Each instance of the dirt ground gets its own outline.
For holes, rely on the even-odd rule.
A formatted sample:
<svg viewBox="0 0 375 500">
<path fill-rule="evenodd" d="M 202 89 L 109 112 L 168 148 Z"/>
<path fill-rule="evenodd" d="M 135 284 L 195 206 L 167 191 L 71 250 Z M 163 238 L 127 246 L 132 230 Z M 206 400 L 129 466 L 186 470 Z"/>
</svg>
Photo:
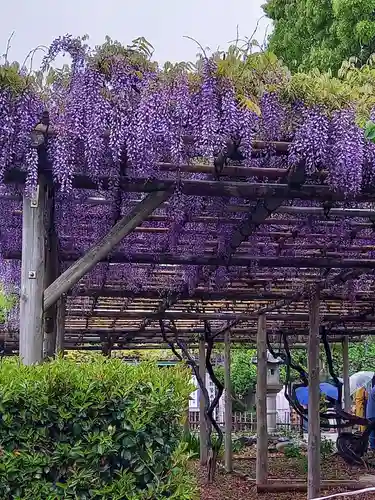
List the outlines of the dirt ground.
<svg viewBox="0 0 375 500">
<path fill-rule="evenodd" d="M 234 469 L 249 476 L 249 480 L 233 474 L 227 475 L 219 468 L 214 485 L 206 485 L 206 468 L 201 468 L 198 463 L 193 464 L 200 484 L 200 500 L 230 500 L 234 499 L 253 500 L 306 500 L 306 492 L 271 493 L 257 494 L 255 490 L 254 483 L 251 479 L 255 477 L 255 458 L 251 451 L 234 460 Z M 284 480 L 299 480 L 306 479 L 306 468 L 304 463 L 297 459 L 285 457 L 281 454 L 270 454 L 269 459 L 269 478 Z M 375 474 L 375 470 L 368 471 L 365 467 L 349 467 L 339 456 L 331 456 L 321 463 L 322 479 L 331 480 L 357 480 L 361 475 L 370 474 Z M 339 500 L 375 500 L 375 492 L 360 495 L 339 497 Z M 339 488 L 336 490 L 322 491 L 320 496 L 341 492 L 345 490 Z"/>
<path fill-rule="evenodd" d="M 273 478 L 282 480 L 287 479 L 294 479 L 298 480 L 307 479 L 307 459 L 303 462 L 297 458 L 286 458 L 283 454 L 277 453 L 274 454 L 270 453 L 268 458 L 269 468 L 269 478 Z M 350 466 L 338 456 L 334 455 L 321 462 L 321 478 L 327 480 L 356 480 L 362 475 L 368 472 L 365 467 L 354 466 Z M 250 452 L 244 453 L 234 460 L 234 469 L 244 473 L 255 479 L 256 463 L 255 450 Z"/>
</svg>

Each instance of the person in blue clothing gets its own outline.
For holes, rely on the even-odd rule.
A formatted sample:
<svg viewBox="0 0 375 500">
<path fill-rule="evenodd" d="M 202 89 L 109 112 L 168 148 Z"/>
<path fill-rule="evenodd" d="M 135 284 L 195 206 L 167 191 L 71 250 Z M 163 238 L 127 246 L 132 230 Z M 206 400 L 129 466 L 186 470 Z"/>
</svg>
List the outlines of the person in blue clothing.
<svg viewBox="0 0 375 500">
<path fill-rule="evenodd" d="M 372 379 L 372 388 L 369 392 L 367 401 L 366 412 L 366 418 L 371 421 L 375 421 L 375 375 Z M 370 447 L 371 450 L 375 450 L 375 431 L 373 431 L 370 435 L 369 443 Z"/>
</svg>

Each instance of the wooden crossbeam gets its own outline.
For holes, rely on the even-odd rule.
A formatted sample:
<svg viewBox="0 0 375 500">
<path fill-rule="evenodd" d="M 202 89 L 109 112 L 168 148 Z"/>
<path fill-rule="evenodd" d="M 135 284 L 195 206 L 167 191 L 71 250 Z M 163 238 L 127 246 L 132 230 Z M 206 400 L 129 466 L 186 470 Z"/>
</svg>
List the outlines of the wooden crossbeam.
<svg viewBox="0 0 375 500">
<path fill-rule="evenodd" d="M 116 340 L 110 350 L 137 349 L 168 349 L 168 346 L 159 335 L 151 338 L 143 338 L 135 339 L 130 342 L 127 341 L 125 337 Z M 64 346 L 65 350 L 102 350 L 102 342 L 100 338 L 93 338 L 89 336 L 82 336 L 78 338 L 68 336 L 65 337 Z M 233 338 L 231 348 L 240 348 L 244 346 L 251 348 L 255 346 L 256 340 L 256 335 L 252 335 L 245 338 Z M 303 340 L 291 338 L 289 340 L 289 345 L 294 349 L 302 349 L 306 350 L 308 338 L 307 335 Z M 191 348 L 198 348 L 197 340 L 193 335 L 180 338 Z M 7 351 L 13 351 L 18 349 L 19 343 L 17 339 L 7 340 L 5 342 Z M 339 336 L 341 337 L 332 336 L 328 338 L 330 344 L 336 343 L 341 344 L 347 337 Z M 349 335 L 350 343 L 356 343 L 363 342 L 363 338 L 359 337 L 351 338 Z M 225 336 L 214 340 L 219 343 L 224 343 Z M 278 339 L 274 340 L 270 338 L 271 343 L 277 342 Z"/>
<path fill-rule="evenodd" d="M 317 257 L 313 256 L 307 257 L 267 257 L 255 255 L 240 254 L 242 255 L 230 258 L 230 266 L 247 268 L 253 264 L 255 264 L 260 268 L 264 267 L 269 268 L 291 268 L 308 269 L 321 268 L 352 269 L 356 268 L 363 269 L 375 269 L 375 259 L 369 258 L 345 258 L 339 256 L 335 257 Z M 197 266 L 212 266 L 216 269 L 219 266 L 226 266 L 229 260 L 224 256 L 213 256 L 181 255 L 164 253 L 156 254 L 138 253 L 130 255 L 122 253 L 114 253 L 109 257 L 103 257 L 100 261 L 110 262 L 114 264 L 128 263 L 139 264 Z M 78 260 L 82 258 L 82 254 L 78 253 L 68 254 L 62 255 L 62 261 L 66 262 Z"/>
<path fill-rule="evenodd" d="M 307 269 L 322 268 L 351 269 L 355 268 L 366 269 L 375 269 L 375 259 L 359 258 L 323 257 L 268 257 L 249 255 L 245 255 L 240 257 L 232 257 L 230 260 L 230 266 L 247 268 L 255 263 L 258 267 L 275 268 L 292 268 Z M 126 254 L 116 253 L 109 258 L 110 262 L 116 264 L 127 263 L 142 264 L 196 266 L 211 266 L 215 268 L 222 266 L 226 266 L 228 261 L 227 257 L 184 255 L 158 254 L 159 255 L 143 254 L 134 254 L 128 257 Z M 108 261 L 108 258 L 103 257 L 100 261 Z M 75 260 L 72 255 L 68 260 Z"/>
<path fill-rule="evenodd" d="M 252 143 L 252 152 L 255 152 L 259 150 L 270 149 L 274 150 L 276 153 L 280 153 L 287 154 L 289 150 L 291 143 L 286 141 L 273 141 L 253 140 Z M 47 126 L 45 123 L 41 122 L 41 123 L 36 124 L 33 130 L 38 136 L 41 143 L 45 143 L 45 138 L 49 136 L 54 136 L 58 135 L 58 131 L 52 123 Z M 183 143 L 186 145 L 190 145 L 194 144 L 195 140 L 194 136 L 186 134 L 182 136 Z M 106 138 L 110 137 L 110 129 L 103 130 L 102 138 Z M 178 165 L 174 166 L 178 168 Z"/>
<path fill-rule="evenodd" d="M 178 311 L 166 311 L 162 312 L 156 311 L 138 311 L 130 310 L 122 312 L 101 307 L 93 311 L 86 311 L 81 309 L 69 310 L 68 318 L 77 317 L 108 318 L 129 319 L 133 318 L 138 319 L 147 319 L 155 321 L 162 318 L 175 320 L 226 321 L 236 320 L 241 321 L 248 321 L 255 320 L 259 315 L 258 311 L 240 313 L 226 312 L 209 313 Z M 360 321 L 367 322 L 375 322 L 375 318 L 374 314 L 364 315 L 363 316 L 358 313 L 352 313 L 347 315 L 328 313 L 322 316 L 322 321 L 342 322 L 356 322 Z M 307 322 L 309 318 L 308 314 L 299 312 L 295 313 L 265 313 L 268 321 L 296 321 Z"/>
<path fill-rule="evenodd" d="M 128 192 L 150 192 L 170 190 L 174 190 L 178 185 L 184 194 L 193 196 L 234 197 L 255 200 L 282 196 L 286 199 L 295 199 L 329 201 L 356 201 L 361 202 L 374 201 L 375 193 L 369 192 L 349 195 L 345 192 L 337 191 L 333 192 L 329 185 L 311 184 L 298 188 L 288 189 L 288 184 L 266 183 L 257 183 L 226 181 L 188 180 L 180 182 L 164 179 L 158 180 L 121 178 L 119 183 L 122 190 Z M 106 177 L 101 178 L 96 181 L 87 176 L 77 175 L 73 177 L 72 188 L 98 191 L 110 189 L 113 184 L 113 179 Z M 6 172 L 4 176 L 4 184 L 23 184 L 26 178 L 25 172 L 14 169 Z"/>
<path fill-rule="evenodd" d="M 137 350 L 160 350 L 169 349 L 168 345 L 159 341 L 152 342 L 147 342 L 143 343 L 133 342 L 121 345 L 114 345 L 111 349 L 112 352 L 116 351 Z M 66 351 L 88 351 L 93 352 L 102 351 L 102 347 L 100 343 L 95 344 L 87 343 L 68 344 L 66 346 Z M 241 343 L 236 343 L 231 346 L 231 349 L 255 349 L 255 339 L 251 339 L 250 341 Z M 306 350 L 306 344 L 291 344 L 291 348 L 298 350 Z M 189 347 L 189 349 L 198 349 L 199 347 L 196 342 L 196 340 L 185 342 Z M 12 345 L 8 345 L 8 349 L 12 351 L 12 355 L 16 355 L 18 350 L 18 346 L 16 343 Z M 342 339 L 337 341 L 338 344 L 342 342 Z M 218 343 L 224 343 L 220 339 Z"/>
<path fill-rule="evenodd" d="M 118 325 L 115 330 L 110 330 L 106 327 L 92 326 L 86 330 L 78 326 L 67 324 L 65 328 L 66 335 L 81 337 L 88 336 L 99 337 L 102 335 L 112 335 L 121 337 L 125 337 L 130 333 L 134 333 L 135 328 L 129 328 L 125 325 Z M 336 336 L 348 336 L 354 338 L 370 335 L 375 335 L 375 327 L 364 327 L 359 323 L 355 323 L 347 327 L 335 327 L 329 331 L 329 336 L 332 338 Z M 257 331 L 255 326 L 248 328 L 234 328 L 231 332 L 233 339 L 243 339 L 250 336 L 256 336 Z M 298 326 L 291 328 L 286 325 L 279 329 L 278 332 L 283 331 L 289 336 L 307 336 L 307 328 Z M 182 338 L 191 336 L 196 337 L 204 333 L 203 327 L 195 327 L 189 328 L 183 326 L 179 332 Z M 9 341 L 19 338 L 19 329 L 15 330 L 0 330 L 0 335 L 5 333 Z M 160 337 L 160 328 L 150 327 L 144 334 L 145 340 L 154 336 Z M 270 335 L 278 341 L 280 338 L 280 333 L 274 334 L 269 330 Z"/>
<path fill-rule="evenodd" d="M 144 349 L 167 349 L 170 347 L 161 340 L 163 339 L 157 339 L 151 342 L 132 342 L 119 345 L 115 345 L 110 349 L 113 351 L 117 351 L 135 349 L 133 350 Z M 66 350 L 81 350 L 94 351 L 103 350 L 100 343 L 93 344 L 87 343 L 82 344 L 82 342 L 77 344 L 71 343 L 67 343 Z M 237 349 L 244 348 L 251 349 L 255 348 L 256 338 L 252 338 L 242 342 L 233 341 L 234 343 L 231 347 L 231 349 Z M 190 349 L 198 349 L 199 347 L 196 339 L 189 339 L 184 343 L 188 344 Z M 307 349 L 306 342 L 303 344 L 295 344 L 291 341 L 290 345 L 293 349 L 306 350 Z M 338 339 L 330 340 L 330 344 L 334 343 L 341 344 L 343 339 Z M 223 343 L 223 340 L 218 340 L 219 343 Z"/>
<path fill-rule="evenodd" d="M 375 325 L 366 325 L 364 326 L 360 323 L 354 322 L 353 324 L 344 327 L 338 326 L 328 330 L 328 335 L 346 335 L 356 337 L 364 335 L 375 335 Z M 72 324 L 67 321 L 65 329 L 66 333 L 73 334 L 79 336 L 83 335 L 87 332 L 100 336 L 109 332 L 109 329 L 104 325 L 92 325 L 87 330 L 82 328 L 82 326 Z M 280 326 L 275 335 L 279 338 L 280 332 L 284 332 L 288 335 L 307 335 L 308 333 L 304 325 L 287 325 Z M 204 326 L 195 325 L 191 327 L 183 325 L 179 331 L 179 335 L 191 335 L 198 336 L 204 333 Z M 237 328 L 231 329 L 231 334 L 240 337 L 248 335 L 256 335 L 255 321 L 254 326 Z M 125 325 L 117 325 L 116 330 L 112 330 L 114 334 L 122 336 L 136 332 L 137 329 L 133 326 Z M 160 335 L 160 327 L 152 326 L 142 333 L 146 336 Z M 17 337 L 18 330 L 6 331 L 12 337 Z M 272 334 L 272 328 L 269 333 Z"/>
<path fill-rule="evenodd" d="M 85 255 L 71 266 L 52 283 L 44 292 L 44 310 L 48 310 L 59 298 L 63 294 L 67 292 L 88 272 L 99 262 L 107 256 L 112 250 L 123 238 L 129 234 L 153 212 L 157 208 L 171 196 L 172 191 L 158 191 L 150 194 L 135 207 L 130 213 L 126 215 L 112 227 L 105 237 L 100 240 L 97 244 L 90 248 Z"/>
<path fill-rule="evenodd" d="M 295 215 L 312 215 L 321 218 L 320 224 L 335 224 L 335 220 L 330 218 L 371 218 L 375 217 L 375 211 L 371 209 L 357 208 L 331 208 L 328 212 L 323 208 L 315 207 L 293 206 L 289 206 L 283 205 L 276 212 L 280 214 Z M 78 198 L 69 199 L 69 203 L 75 205 L 84 205 L 88 207 L 113 205 L 113 200 L 109 198 L 93 196 L 86 197 L 82 196 Z M 191 217 L 190 221 L 195 222 L 212 224 L 218 222 L 227 223 L 235 219 L 228 217 L 219 217 L 209 212 L 204 215 L 195 215 Z M 243 204 L 232 204 L 228 207 L 228 211 L 237 214 L 248 210 L 248 206 Z M 15 201 L 22 202 L 22 196 L 11 194 L 0 194 L 0 200 Z M 151 215 L 148 220 L 163 222 L 168 222 L 170 218 L 166 215 L 159 214 L 154 216 Z M 281 219 L 277 221 L 273 223 L 285 223 L 295 224 L 301 222 L 297 219 Z M 16 209 L 13 213 L 21 215 L 21 210 Z M 267 168 L 262 169 L 268 172 L 273 169 L 265 167 Z M 371 222 L 365 225 L 371 228 Z M 282 169 L 285 177 L 286 169 Z M 250 178 L 251 174 L 245 176 Z"/>
<path fill-rule="evenodd" d="M 228 289 L 217 291 L 210 291 L 202 289 L 197 290 L 193 295 L 186 294 L 181 296 L 180 300 L 202 300 L 211 302 L 219 300 L 226 301 L 235 300 L 239 302 L 244 301 L 255 300 L 259 301 L 266 300 L 274 300 L 293 297 L 293 292 L 289 290 L 283 291 L 275 291 L 253 290 L 247 291 L 243 289 L 237 289 L 229 287 Z M 142 291 L 134 292 L 130 290 L 120 289 L 117 285 L 111 286 L 109 285 L 100 291 L 100 297 L 107 298 L 117 298 L 152 299 L 160 299 L 160 293 L 156 288 Z M 74 293 L 74 297 L 91 297 L 98 295 L 98 289 L 94 288 L 82 288 Z M 321 294 L 321 298 L 325 300 L 338 301 L 341 303 L 343 300 L 342 294 L 335 293 L 330 290 L 324 290 Z M 361 291 L 356 293 L 356 301 L 371 301 L 375 290 Z"/>
</svg>

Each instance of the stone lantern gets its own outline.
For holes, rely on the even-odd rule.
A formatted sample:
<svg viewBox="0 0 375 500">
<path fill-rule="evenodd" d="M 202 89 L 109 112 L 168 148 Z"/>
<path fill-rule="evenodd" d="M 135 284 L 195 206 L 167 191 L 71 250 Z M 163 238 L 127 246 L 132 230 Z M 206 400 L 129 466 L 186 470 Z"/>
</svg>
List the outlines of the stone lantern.
<svg viewBox="0 0 375 500">
<path fill-rule="evenodd" d="M 279 392 L 283 386 L 280 380 L 280 365 L 283 364 L 282 360 L 279 358 L 274 358 L 267 350 L 267 429 L 269 434 L 276 432 L 277 414 L 276 401 L 276 397 Z M 258 360 L 255 357 L 252 362 L 256 365 Z"/>
</svg>

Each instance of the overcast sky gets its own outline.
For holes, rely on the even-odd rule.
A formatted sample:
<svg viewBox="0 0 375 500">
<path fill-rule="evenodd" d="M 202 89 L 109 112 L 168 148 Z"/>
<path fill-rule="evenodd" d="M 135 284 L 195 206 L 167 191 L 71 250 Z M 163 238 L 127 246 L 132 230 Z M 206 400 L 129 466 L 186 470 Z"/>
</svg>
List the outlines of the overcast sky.
<svg viewBox="0 0 375 500">
<path fill-rule="evenodd" d="M 89 34 L 91 46 L 102 43 L 106 34 L 126 44 L 138 37 L 142 36 L 152 43 L 155 49 L 155 59 L 162 63 L 169 61 L 195 60 L 195 56 L 198 50 L 194 42 L 184 38 L 185 35 L 195 38 L 204 46 L 213 49 L 226 47 L 236 36 L 237 25 L 241 36 L 251 36 L 263 14 L 261 7 L 265 0 L 103 0 L 48 0 L 44 2 L 37 2 L 29 0 L 2 1 L 0 17 L 0 32 L 1 54 L 5 52 L 8 37 L 14 31 L 8 60 L 18 60 L 21 64 L 30 50 L 40 45 L 48 45 L 57 36 L 69 33 L 75 36 Z M 259 27 L 256 38 L 263 42 L 269 21 L 263 18 L 259 23 Z M 41 57 L 36 57 L 33 67 L 38 66 Z"/>
</svg>

